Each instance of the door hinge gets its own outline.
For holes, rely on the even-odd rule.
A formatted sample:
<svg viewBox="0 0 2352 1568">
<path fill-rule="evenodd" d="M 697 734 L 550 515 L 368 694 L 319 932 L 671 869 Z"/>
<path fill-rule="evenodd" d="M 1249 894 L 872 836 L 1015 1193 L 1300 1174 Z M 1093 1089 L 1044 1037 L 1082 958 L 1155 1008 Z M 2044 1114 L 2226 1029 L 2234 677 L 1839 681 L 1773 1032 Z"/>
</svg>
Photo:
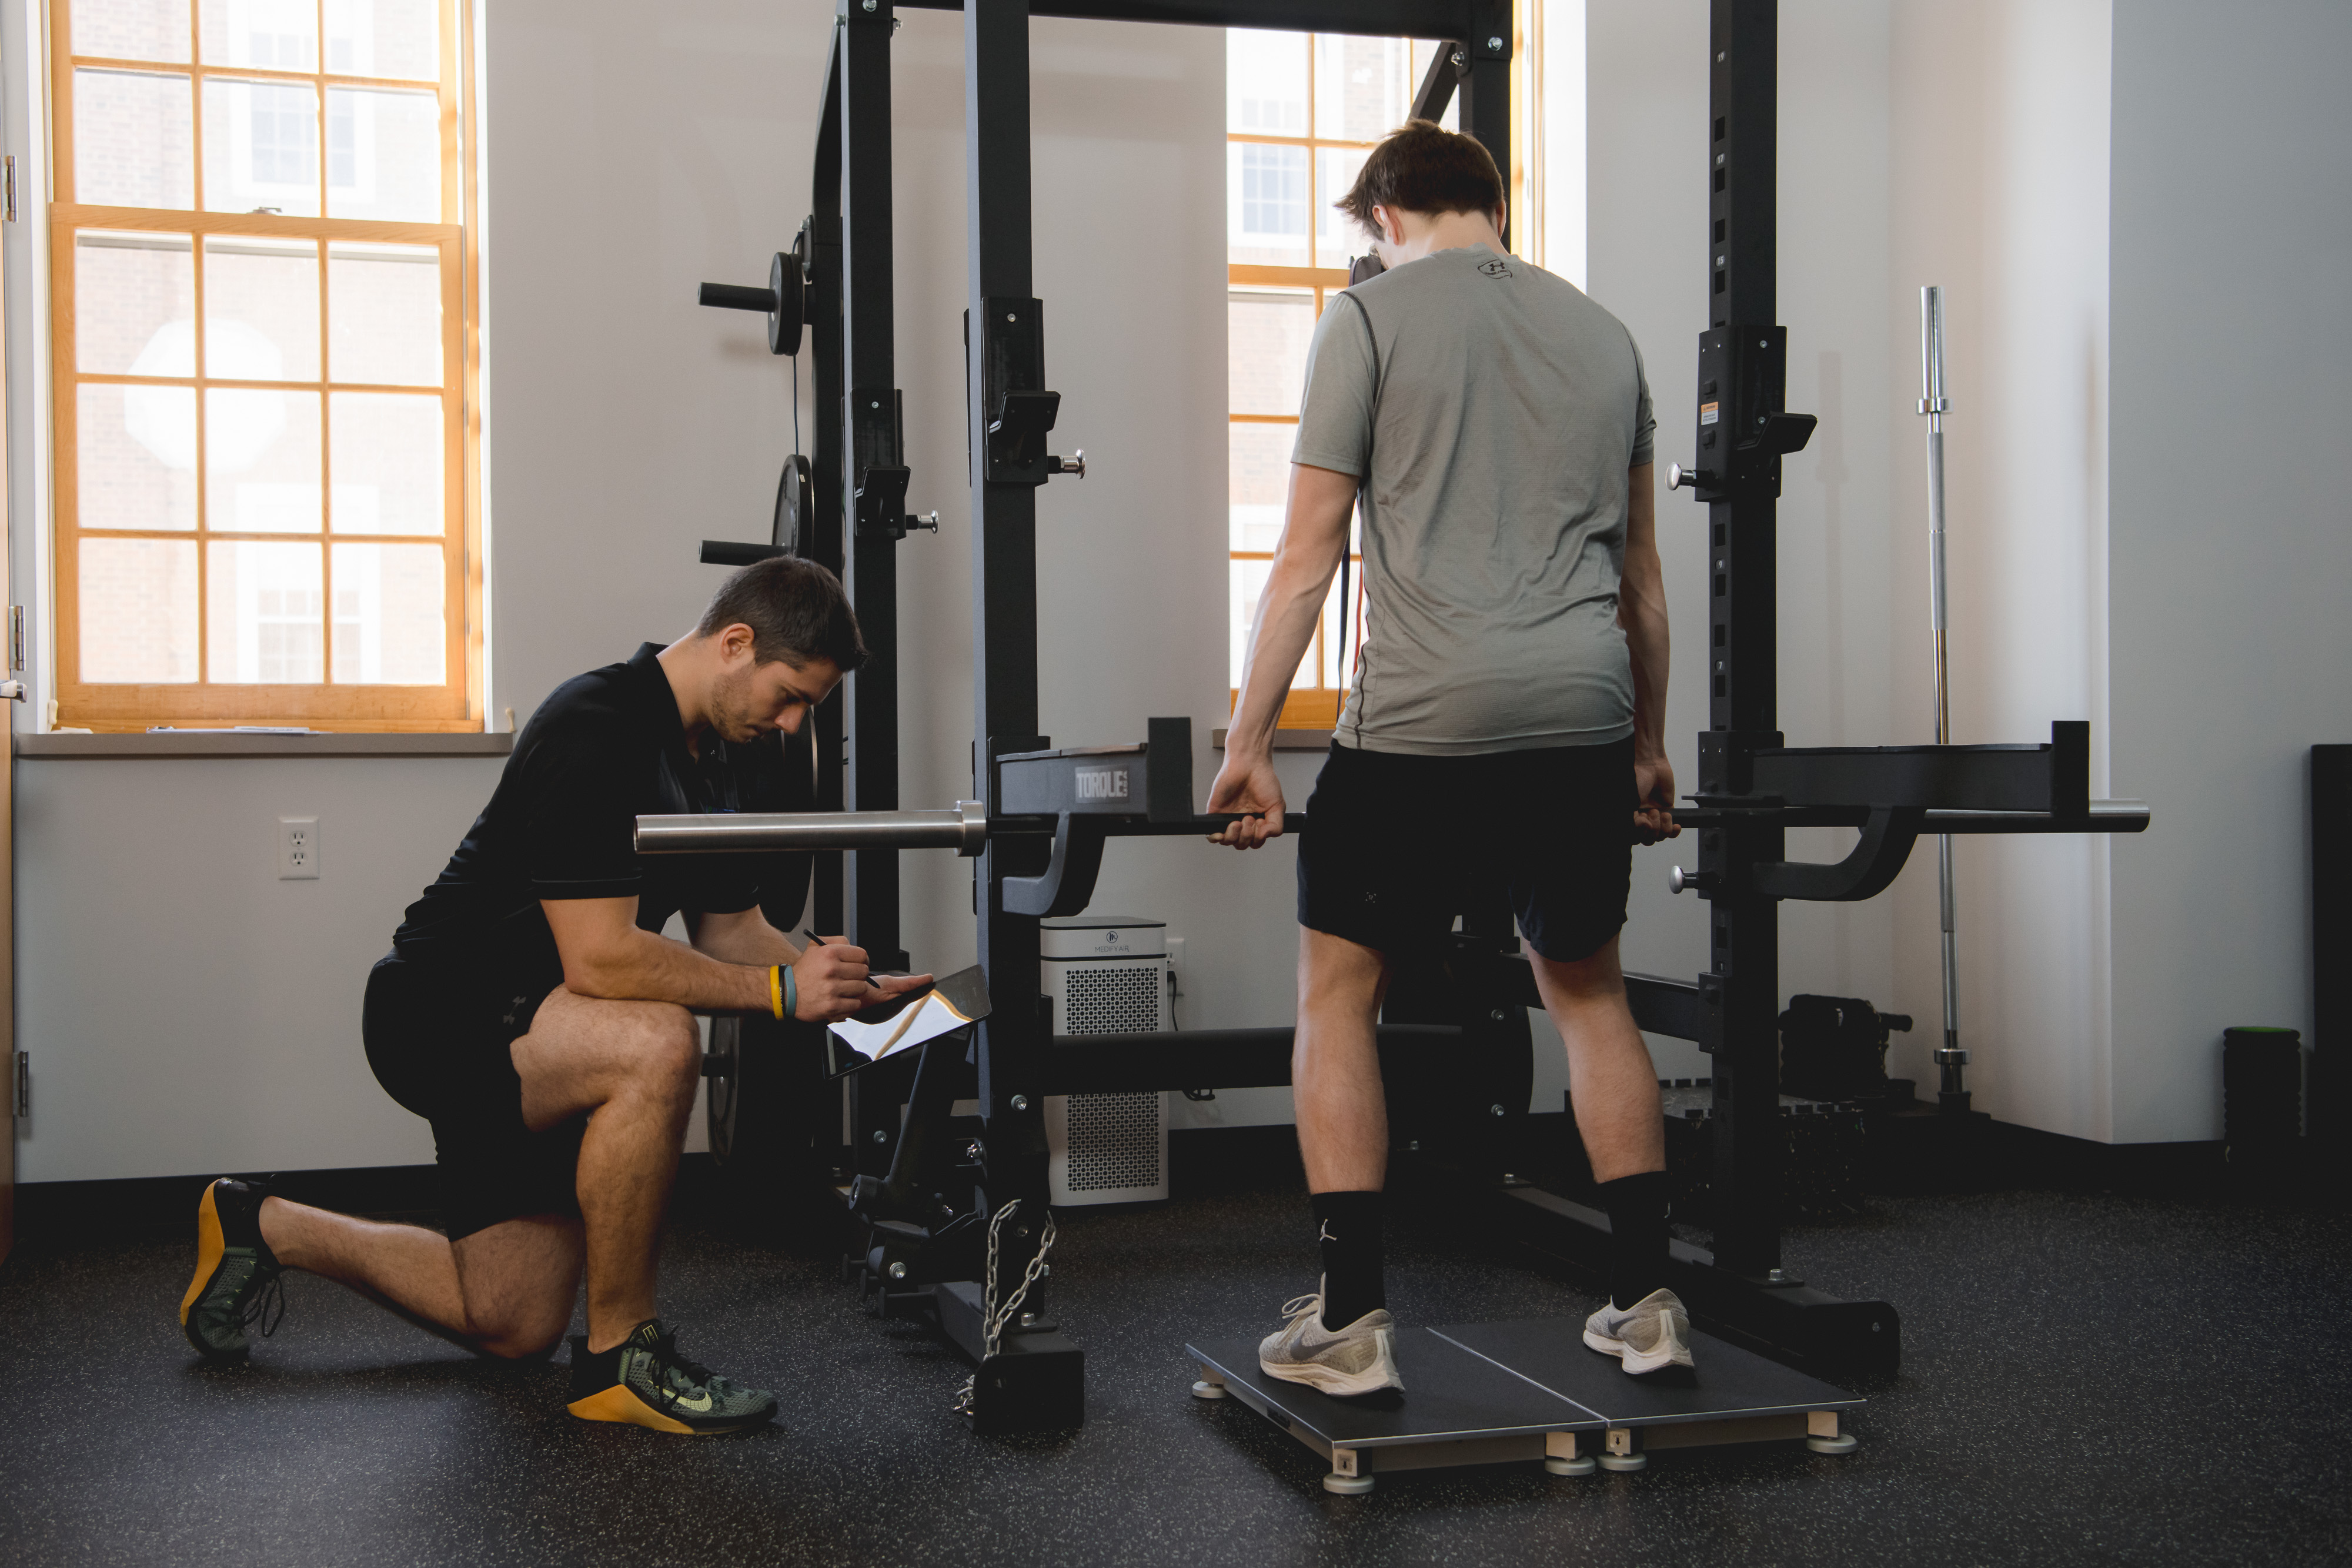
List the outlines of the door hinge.
<svg viewBox="0 0 2352 1568">
<path fill-rule="evenodd" d="M 9 667 L 11 673 L 20 673 L 26 668 L 25 653 L 25 608 L 21 605 L 10 605 L 9 610 L 9 637 L 8 647 Z"/>
<path fill-rule="evenodd" d="M 0 214 L 8 222 L 16 222 L 17 217 L 16 161 L 14 155 L 7 155 L 0 161 L 0 203 L 5 204 Z"/>
<path fill-rule="evenodd" d="M 16 1053 L 16 1067 L 14 1091 L 16 1118 L 24 1119 L 30 1117 L 30 1090 L 29 1052 L 21 1051 Z"/>
</svg>

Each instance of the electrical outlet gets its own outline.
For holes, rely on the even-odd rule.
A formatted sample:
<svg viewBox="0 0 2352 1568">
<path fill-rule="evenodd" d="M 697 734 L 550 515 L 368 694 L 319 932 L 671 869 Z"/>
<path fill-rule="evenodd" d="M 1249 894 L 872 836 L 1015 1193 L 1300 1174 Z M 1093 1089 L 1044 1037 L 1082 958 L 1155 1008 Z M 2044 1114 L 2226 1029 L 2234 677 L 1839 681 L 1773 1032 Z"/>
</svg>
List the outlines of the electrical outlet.
<svg viewBox="0 0 2352 1568">
<path fill-rule="evenodd" d="M 320 877 L 319 821 L 316 817 L 286 817 L 278 819 L 278 874 L 279 880 L 313 880 Z"/>
</svg>

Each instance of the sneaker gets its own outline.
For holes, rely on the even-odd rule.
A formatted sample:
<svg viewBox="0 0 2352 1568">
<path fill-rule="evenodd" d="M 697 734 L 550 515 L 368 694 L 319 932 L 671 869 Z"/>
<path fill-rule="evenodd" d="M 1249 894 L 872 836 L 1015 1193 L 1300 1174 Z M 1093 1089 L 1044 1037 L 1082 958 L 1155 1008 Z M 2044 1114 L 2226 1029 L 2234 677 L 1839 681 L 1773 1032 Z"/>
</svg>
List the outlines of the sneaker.
<svg viewBox="0 0 2352 1568">
<path fill-rule="evenodd" d="M 716 1435 L 768 1424 L 778 1410 L 775 1396 L 767 1391 L 743 1387 L 684 1357 L 677 1349 L 675 1333 L 656 1319 L 640 1323 L 622 1343 L 603 1353 L 589 1352 L 584 1335 L 572 1338 L 572 1414 L 583 1419 L 630 1424 L 677 1435 Z"/>
<path fill-rule="evenodd" d="M 1282 1309 L 1289 1321 L 1285 1329 L 1266 1337 L 1260 1345 L 1260 1369 L 1269 1376 L 1304 1384 L 1330 1396 L 1347 1396 L 1404 1389 L 1393 1354 L 1394 1320 L 1385 1309 L 1375 1309 L 1336 1332 L 1324 1328 L 1321 1318 L 1323 1295 L 1319 1292 L 1293 1299 Z"/>
<path fill-rule="evenodd" d="M 257 1325 L 264 1338 L 271 1334 L 283 1316 L 282 1268 L 262 1238 L 257 1211 L 269 1191 L 264 1183 L 224 1178 L 208 1186 L 200 1200 L 197 1214 L 198 1257 L 193 1281 L 180 1306 L 180 1322 L 188 1343 L 207 1358 L 226 1362 L 243 1360 L 250 1352 L 245 1328 Z"/>
<path fill-rule="evenodd" d="M 1637 1375 L 1670 1366 L 1691 1367 L 1694 1364 L 1688 1343 L 1690 1330 L 1687 1310 L 1673 1291 L 1661 1288 L 1623 1311 L 1606 1303 L 1587 1319 L 1582 1341 L 1592 1349 L 1621 1357 L 1624 1372 Z"/>
</svg>

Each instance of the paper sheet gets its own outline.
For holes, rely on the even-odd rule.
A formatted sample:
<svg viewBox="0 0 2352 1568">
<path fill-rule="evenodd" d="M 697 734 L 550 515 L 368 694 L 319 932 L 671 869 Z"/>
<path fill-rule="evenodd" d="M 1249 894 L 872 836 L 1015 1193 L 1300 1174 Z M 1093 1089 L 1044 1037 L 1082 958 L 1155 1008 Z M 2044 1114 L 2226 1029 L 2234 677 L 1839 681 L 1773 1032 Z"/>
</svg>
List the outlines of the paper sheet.
<svg viewBox="0 0 2352 1568">
<path fill-rule="evenodd" d="M 831 1024 L 831 1032 L 869 1061 L 877 1061 L 974 1022 L 989 1013 L 988 996 L 983 972 L 976 966 L 933 982 L 931 987 Z"/>
</svg>

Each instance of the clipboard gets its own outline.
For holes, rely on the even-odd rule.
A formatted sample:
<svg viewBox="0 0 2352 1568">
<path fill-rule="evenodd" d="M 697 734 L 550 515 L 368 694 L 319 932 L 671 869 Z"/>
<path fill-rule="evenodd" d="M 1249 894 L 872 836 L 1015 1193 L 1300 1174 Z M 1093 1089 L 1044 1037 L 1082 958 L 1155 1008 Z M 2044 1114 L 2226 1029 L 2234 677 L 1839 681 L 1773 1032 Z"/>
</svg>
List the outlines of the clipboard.
<svg viewBox="0 0 2352 1568">
<path fill-rule="evenodd" d="M 902 1054 L 931 1040 L 970 1028 L 990 1014 L 991 1003 L 984 970 L 974 966 L 935 980 L 929 986 L 892 998 L 827 1027 L 828 1045 L 837 1040 L 841 1048 L 833 1052 L 835 1061 L 846 1062 L 835 1068 L 830 1076 L 836 1078 Z"/>
</svg>

